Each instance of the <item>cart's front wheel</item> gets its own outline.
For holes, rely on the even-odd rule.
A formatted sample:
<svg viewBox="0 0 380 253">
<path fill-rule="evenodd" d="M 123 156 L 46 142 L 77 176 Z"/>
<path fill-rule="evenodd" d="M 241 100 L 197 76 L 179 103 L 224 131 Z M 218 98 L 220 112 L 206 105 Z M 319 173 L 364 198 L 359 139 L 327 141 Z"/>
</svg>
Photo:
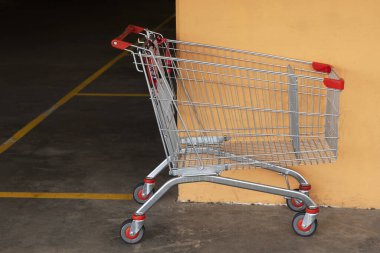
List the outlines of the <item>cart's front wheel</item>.
<svg viewBox="0 0 380 253">
<path fill-rule="evenodd" d="M 306 207 L 305 203 L 301 200 L 294 198 L 288 198 L 290 199 L 286 199 L 286 203 L 289 209 L 296 212 L 305 212 L 306 208 Z M 298 191 L 298 189 L 295 190 Z"/>
<path fill-rule="evenodd" d="M 143 204 L 154 194 L 155 190 L 153 188 L 151 192 L 146 196 L 144 196 L 142 195 L 143 191 L 144 182 L 143 182 L 138 184 L 134 187 L 133 196 L 134 199 L 137 203 L 142 204 Z"/>
<path fill-rule="evenodd" d="M 305 216 L 305 214 L 303 213 L 296 213 L 293 219 L 292 224 L 293 229 L 296 234 L 303 237 L 308 237 L 313 235 L 316 231 L 318 223 L 316 218 L 312 224 L 305 228 L 302 225 L 303 220 Z"/>
<path fill-rule="evenodd" d="M 131 234 L 130 236 L 130 231 L 133 220 L 131 219 L 125 220 L 122 224 L 120 232 L 121 237 L 124 242 L 129 244 L 133 244 L 137 243 L 141 241 L 144 235 L 145 230 L 144 226 L 141 228 L 139 232 L 132 236 Z"/>
</svg>

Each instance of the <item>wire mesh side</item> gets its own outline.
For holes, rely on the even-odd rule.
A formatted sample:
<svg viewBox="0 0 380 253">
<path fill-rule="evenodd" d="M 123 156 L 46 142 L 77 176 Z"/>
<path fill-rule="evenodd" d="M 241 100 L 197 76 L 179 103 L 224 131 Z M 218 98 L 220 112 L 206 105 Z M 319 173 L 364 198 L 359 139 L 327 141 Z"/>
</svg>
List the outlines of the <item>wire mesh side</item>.
<svg viewBox="0 0 380 253">
<path fill-rule="evenodd" d="M 185 59 L 189 59 L 237 66 L 253 68 L 270 71 L 281 72 L 286 73 L 289 65 L 294 69 L 294 74 L 299 75 L 318 77 L 324 77 L 323 73 L 314 70 L 310 68 L 311 62 L 293 59 L 289 58 L 243 50 L 215 46 L 197 43 L 188 42 L 173 40 L 167 40 L 167 43 L 159 45 L 160 50 L 169 51 L 171 56 Z"/>
<path fill-rule="evenodd" d="M 167 154 L 171 159 L 172 167 L 200 167 L 226 165 L 230 167 L 256 166 L 260 161 L 286 166 L 335 161 L 337 148 L 337 124 L 339 109 L 339 92 L 328 89 L 322 84 L 321 74 L 307 69 L 305 63 L 290 62 L 286 65 L 286 60 L 267 58 L 262 62 L 256 54 L 254 60 L 243 57 L 241 52 L 228 51 L 228 56 L 217 51 L 209 52 L 210 48 L 192 46 L 172 45 L 168 42 L 160 45 L 155 44 L 149 53 L 145 52 L 140 57 L 146 76 L 159 127 Z"/>
</svg>

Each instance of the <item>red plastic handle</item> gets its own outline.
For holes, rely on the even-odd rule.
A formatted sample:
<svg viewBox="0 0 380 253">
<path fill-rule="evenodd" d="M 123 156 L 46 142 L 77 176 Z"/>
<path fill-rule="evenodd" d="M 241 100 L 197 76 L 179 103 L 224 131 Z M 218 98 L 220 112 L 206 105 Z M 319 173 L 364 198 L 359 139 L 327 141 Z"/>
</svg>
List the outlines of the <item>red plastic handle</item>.
<svg viewBox="0 0 380 253">
<path fill-rule="evenodd" d="M 344 79 L 341 78 L 337 80 L 335 79 L 328 78 L 324 78 L 323 82 L 326 87 L 329 88 L 333 89 L 342 90 L 344 89 Z"/>
<path fill-rule="evenodd" d="M 323 72 L 328 73 L 330 73 L 332 69 L 332 66 L 328 64 L 316 62 L 312 62 L 312 66 L 315 71 Z"/>
<path fill-rule="evenodd" d="M 111 41 L 111 45 L 116 48 L 121 50 L 125 50 L 127 48 L 133 44 L 122 40 L 126 37 L 131 33 L 138 34 L 144 30 L 144 28 L 133 25 L 128 25 L 127 27 L 122 34 L 117 37 Z"/>
</svg>

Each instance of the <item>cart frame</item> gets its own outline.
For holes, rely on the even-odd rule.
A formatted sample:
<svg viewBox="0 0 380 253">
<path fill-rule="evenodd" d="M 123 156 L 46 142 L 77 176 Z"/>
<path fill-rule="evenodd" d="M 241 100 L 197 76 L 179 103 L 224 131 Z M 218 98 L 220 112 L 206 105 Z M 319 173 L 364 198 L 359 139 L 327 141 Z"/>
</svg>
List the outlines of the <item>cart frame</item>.
<svg viewBox="0 0 380 253">
<path fill-rule="evenodd" d="M 337 75 L 330 65 L 316 62 L 312 62 L 242 50 L 233 49 L 197 43 L 166 39 L 160 34 L 137 26 L 129 25 L 123 33 L 111 42 L 113 47 L 130 52 L 133 57 L 137 71 L 144 73 L 150 94 L 166 155 L 166 159 L 161 162 L 155 169 L 146 176 L 144 183 L 135 188 L 134 195 L 136 201 L 142 204 L 132 217 L 123 224 L 121 231 L 121 238 L 128 243 L 135 243 L 141 240 L 144 231 L 143 226 L 146 212 L 172 187 L 179 184 L 198 182 L 208 182 L 277 195 L 285 197 L 290 208 L 295 211 L 300 211 L 293 220 L 293 228 L 298 235 L 309 236 L 315 232 L 316 226 L 316 218 L 319 212 L 318 205 L 308 196 L 312 185 L 299 173 L 281 165 L 281 163 L 262 161 L 250 155 L 242 156 L 218 149 L 218 145 L 229 140 L 229 136 L 195 136 L 186 128 L 181 137 L 177 126 L 182 119 L 174 99 L 175 95 L 169 75 L 172 71 L 176 71 L 174 61 L 178 69 L 181 64 L 204 64 L 222 68 L 231 67 L 231 64 L 225 64 L 218 62 L 210 62 L 193 59 L 187 59 L 171 55 L 170 50 L 180 50 L 174 46 L 170 47 L 170 44 L 205 47 L 217 50 L 229 50 L 235 53 L 247 54 L 282 61 L 289 61 L 296 64 L 310 65 L 310 71 L 300 70 L 289 65 L 283 72 L 267 69 L 282 66 L 265 63 L 258 63 L 263 69 L 236 65 L 232 66 L 235 71 L 242 71 L 249 69 L 261 73 L 277 75 L 288 79 L 288 88 L 287 93 L 289 104 L 287 113 L 289 120 L 289 137 L 294 150 L 291 165 L 301 165 L 311 161 L 331 162 L 336 159 L 337 153 L 339 102 L 339 93 L 344 87 L 344 80 Z M 304 79 L 323 83 L 326 87 L 326 93 L 318 97 L 325 96 L 326 105 L 324 114 L 317 115 L 324 118 L 324 123 L 318 129 L 324 128 L 324 138 L 329 148 L 327 158 L 321 155 L 315 157 L 308 151 L 301 151 L 302 137 L 299 122 L 302 116 L 299 112 L 298 94 L 300 85 L 297 79 Z M 252 166 L 275 172 L 285 177 L 287 188 L 283 188 L 234 179 L 219 176 L 221 172 L 227 169 L 234 169 L 237 165 Z M 175 176 L 154 192 L 157 175 L 169 167 L 169 175 Z M 196 165 L 179 167 L 180 157 L 185 154 L 194 154 Z M 228 164 L 212 163 L 207 165 L 201 155 L 221 157 L 230 159 Z M 142 35 L 143 41 L 138 40 L 142 45 L 133 44 L 122 40 L 131 33 Z M 295 190 L 290 190 L 289 175 L 299 182 L 299 188 Z M 172 109 L 165 102 L 172 102 L 176 108 Z M 160 54 L 159 49 L 166 49 L 167 55 Z M 177 80 L 178 72 L 172 76 Z M 238 60 L 232 57 L 232 62 Z M 314 231 L 308 231 L 312 226 Z M 175 143 L 170 145 L 169 140 Z"/>
</svg>

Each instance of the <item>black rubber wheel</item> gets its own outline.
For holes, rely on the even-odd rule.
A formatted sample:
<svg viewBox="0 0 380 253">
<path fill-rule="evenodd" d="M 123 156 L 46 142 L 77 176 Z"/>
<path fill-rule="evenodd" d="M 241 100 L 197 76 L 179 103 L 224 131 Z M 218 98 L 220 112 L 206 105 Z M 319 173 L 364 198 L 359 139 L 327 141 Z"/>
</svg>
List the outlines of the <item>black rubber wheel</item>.
<svg viewBox="0 0 380 253">
<path fill-rule="evenodd" d="M 143 188 L 144 184 L 143 182 L 138 184 L 134 187 L 133 196 L 133 197 L 136 202 L 140 204 L 143 204 L 154 194 L 155 190 L 154 188 L 149 195 L 144 198 L 141 193 L 142 193 Z"/>
<path fill-rule="evenodd" d="M 308 227 L 306 228 L 302 228 L 302 222 L 305 216 L 305 214 L 303 213 L 296 213 L 293 219 L 292 223 L 292 227 L 295 233 L 300 236 L 305 237 L 309 237 L 313 235 L 316 232 L 318 224 L 317 219 Z"/>
<path fill-rule="evenodd" d="M 120 234 L 122 239 L 125 243 L 131 244 L 135 244 L 141 241 L 144 235 L 145 230 L 144 225 L 137 234 L 133 236 L 132 237 L 129 233 L 132 223 L 133 219 L 129 219 L 123 222 L 120 230 Z"/>
<path fill-rule="evenodd" d="M 286 203 L 289 209 L 296 212 L 305 212 L 306 208 L 306 204 L 301 200 L 293 198 L 289 198 L 291 199 L 286 199 Z M 298 189 L 294 189 L 294 190 L 299 191 Z"/>
</svg>

